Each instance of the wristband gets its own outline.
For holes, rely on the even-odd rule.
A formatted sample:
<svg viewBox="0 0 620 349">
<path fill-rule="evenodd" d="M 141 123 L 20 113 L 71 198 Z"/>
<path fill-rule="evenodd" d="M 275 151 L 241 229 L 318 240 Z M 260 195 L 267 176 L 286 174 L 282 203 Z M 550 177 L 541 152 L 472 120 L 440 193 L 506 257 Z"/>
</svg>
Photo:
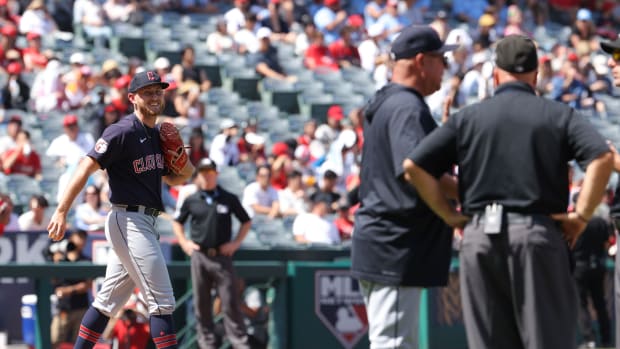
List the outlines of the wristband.
<svg viewBox="0 0 620 349">
<path fill-rule="evenodd" d="M 587 224 L 589 223 L 589 219 L 588 221 L 584 216 L 579 213 L 575 211 L 576 214 L 578 219 Z"/>
</svg>

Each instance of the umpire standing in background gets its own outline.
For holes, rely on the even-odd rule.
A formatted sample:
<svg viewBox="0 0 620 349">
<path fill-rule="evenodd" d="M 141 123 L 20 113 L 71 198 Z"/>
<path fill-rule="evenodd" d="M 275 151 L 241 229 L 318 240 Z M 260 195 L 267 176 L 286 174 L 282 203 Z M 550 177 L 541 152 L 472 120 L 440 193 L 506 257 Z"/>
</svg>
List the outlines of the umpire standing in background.
<svg viewBox="0 0 620 349">
<path fill-rule="evenodd" d="M 493 74 L 496 91 L 493 97 L 463 109 L 420 143 L 404 163 L 406 178 L 412 182 L 428 205 L 451 226 L 462 226 L 463 216 L 473 218 L 466 224 L 460 255 L 460 285 L 464 318 L 469 348 L 535 349 L 576 348 L 577 295 L 569 264 L 568 243 L 572 245 L 587 225 L 602 197 L 612 169 L 613 158 L 605 142 L 585 118 L 566 105 L 536 96 L 535 91 L 538 60 L 534 41 L 524 36 L 513 35 L 500 40 L 496 49 L 496 67 Z M 459 165 L 459 198 L 464 216 L 455 209 L 440 191 L 436 177 L 453 165 Z M 583 186 L 573 213 L 565 213 L 568 206 L 568 162 L 575 158 L 582 168 L 586 168 Z"/>
<path fill-rule="evenodd" d="M 203 158 L 196 167 L 198 174 L 197 179 L 198 191 L 186 198 L 173 222 L 173 230 L 182 248 L 191 258 L 191 269 L 195 316 L 197 320 L 198 345 L 202 349 L 214 349 L 219 347 L 214 331 L 211 289 L 216 285 L 218 294 L 221 299 L 224 316 L 224 325 L 227 337 L 234 349 L 249 348 L 248 339 L 240 308 L 237 280 L 233 267 L 232 256 L 239 247 L 251 227 L 251 221 L 247 213 L 236 196 L 217 185 L 217 164 L 208 158 Z M 231 213 L 242 223 L 235 237 L 232 241 L 232 228 Z M 186 238 L 183 225 L 191 216 L 190 239 Z"/>
<path fill-rule="evenodd" d="M 359 190 L 361 205 L 356 214 L 355 225 L 352 241 L 352 275 L 359 280 L 368 314 L 370 349 L 393 348 L 410 349 L 418 347 L 418 323 L 421 287 L 443 286 L 447 285 L 448 271 L 451 255 L 452 230 L 432 212 L 403 177 L 402 163 L 411 150 L 437 126 L 423 98 L 440 88 L 445 65 L 444 53 L 456 47 L 444 45 L 435 31 L 427 26 L 411 26 L 404 29 L 392 45 L 392 56 L 395 61 L 391 83 L 380 89 L 365 108 L 364 123 L 364 142 L 361 167 L 361 182 Z M 456 196 L 456 182 L 451 176 L 444 181 Z"/>
<path fill-rule="evenodd" d="M 611 56 L 608 60 L 608 66 L 612 69 L 613 85 L 620 88 L 620 35 L 615 41 L 602 41 L 600 45 L 602 50 L 611 55 Z M 620 253 L 616 252 L 614 283 L 614 289 L 616 322 L 615 327 L 616 348 L 620 349 L 620 318 Z M 620 229 L 620 185 L 618 185 L 614 195 L 614 199 L 610 209 L 610 214 L 614 220 L 614 222 L 616 229 Z M 612 148 L 614 151 L 614 170 L 620 173 L 620 156 L 613 146 Z M 620 241 L 616 240 L 617 247 L 620 247 Z"/>
</svg>

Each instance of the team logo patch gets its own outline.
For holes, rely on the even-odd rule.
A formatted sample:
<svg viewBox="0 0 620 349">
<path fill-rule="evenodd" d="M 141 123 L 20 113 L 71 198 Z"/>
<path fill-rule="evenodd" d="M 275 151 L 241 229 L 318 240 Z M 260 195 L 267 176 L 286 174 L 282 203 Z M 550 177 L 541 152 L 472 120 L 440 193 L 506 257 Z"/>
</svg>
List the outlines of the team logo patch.
<svg viewBox="0 0 620 349">
<path fill-rule="evenodd" d="M 94 149 L 96 153 L 102 154 L 106 152 L 108 147 L 108 142 L 103 139 L 104 138 L 99 138 L 96 143 Z"/>
<path fill-rule="evenodd" d="M 349 349 L 354 347 L 357 342 L 365 335 L 368 329 L 368 321 L 362 294 L 357 280 L 353 278 L 348 270 L 317 270 L 315 273 L 315 312 L 318 317 L 323 323 L 345 348 Z"/>
</svg>

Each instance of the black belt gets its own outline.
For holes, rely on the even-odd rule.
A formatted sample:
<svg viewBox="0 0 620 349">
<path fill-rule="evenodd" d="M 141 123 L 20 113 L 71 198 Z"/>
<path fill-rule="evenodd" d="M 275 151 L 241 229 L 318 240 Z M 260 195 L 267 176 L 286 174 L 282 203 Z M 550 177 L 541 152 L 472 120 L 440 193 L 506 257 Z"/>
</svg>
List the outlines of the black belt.
<svg viewBox="0 0 620 349">
<path fill-rule="evenodd" d="M 205 253 L 208 257 L 214 257 L 219 255 L 220 254 L 218 248 L 212 248 L 201 246 L 200 248 L 201 252 Z"/>
<path fill-rule="evenodd" d="M 154 217 L 158 217 L 160 215 L 161 211 L 157 209 L 143 206 L 141 205 L 114 205 L 115 208 L 126 211 L 127 212 L 133 212 L 142 213 L 146 215 Z"/>
</svg>

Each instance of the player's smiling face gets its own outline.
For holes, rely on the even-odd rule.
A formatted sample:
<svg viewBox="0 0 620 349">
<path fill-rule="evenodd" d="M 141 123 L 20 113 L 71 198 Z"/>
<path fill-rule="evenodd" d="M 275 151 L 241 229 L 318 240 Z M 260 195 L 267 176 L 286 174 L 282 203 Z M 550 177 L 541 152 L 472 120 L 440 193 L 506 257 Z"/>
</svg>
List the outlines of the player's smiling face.
<svg viewBox="0 0 620 349">
<path fill-rule="evenodd" d="M 148 86 L 138 90 L 135 94 L 130 94 L 130 101 L 138 108 L 136 108 L 142 115 L 147 116 L 156 116 L 160 115 L 163 110 L 164 106 L 164 91 L 159 84 L 156 85 Z"/>
</svg>

